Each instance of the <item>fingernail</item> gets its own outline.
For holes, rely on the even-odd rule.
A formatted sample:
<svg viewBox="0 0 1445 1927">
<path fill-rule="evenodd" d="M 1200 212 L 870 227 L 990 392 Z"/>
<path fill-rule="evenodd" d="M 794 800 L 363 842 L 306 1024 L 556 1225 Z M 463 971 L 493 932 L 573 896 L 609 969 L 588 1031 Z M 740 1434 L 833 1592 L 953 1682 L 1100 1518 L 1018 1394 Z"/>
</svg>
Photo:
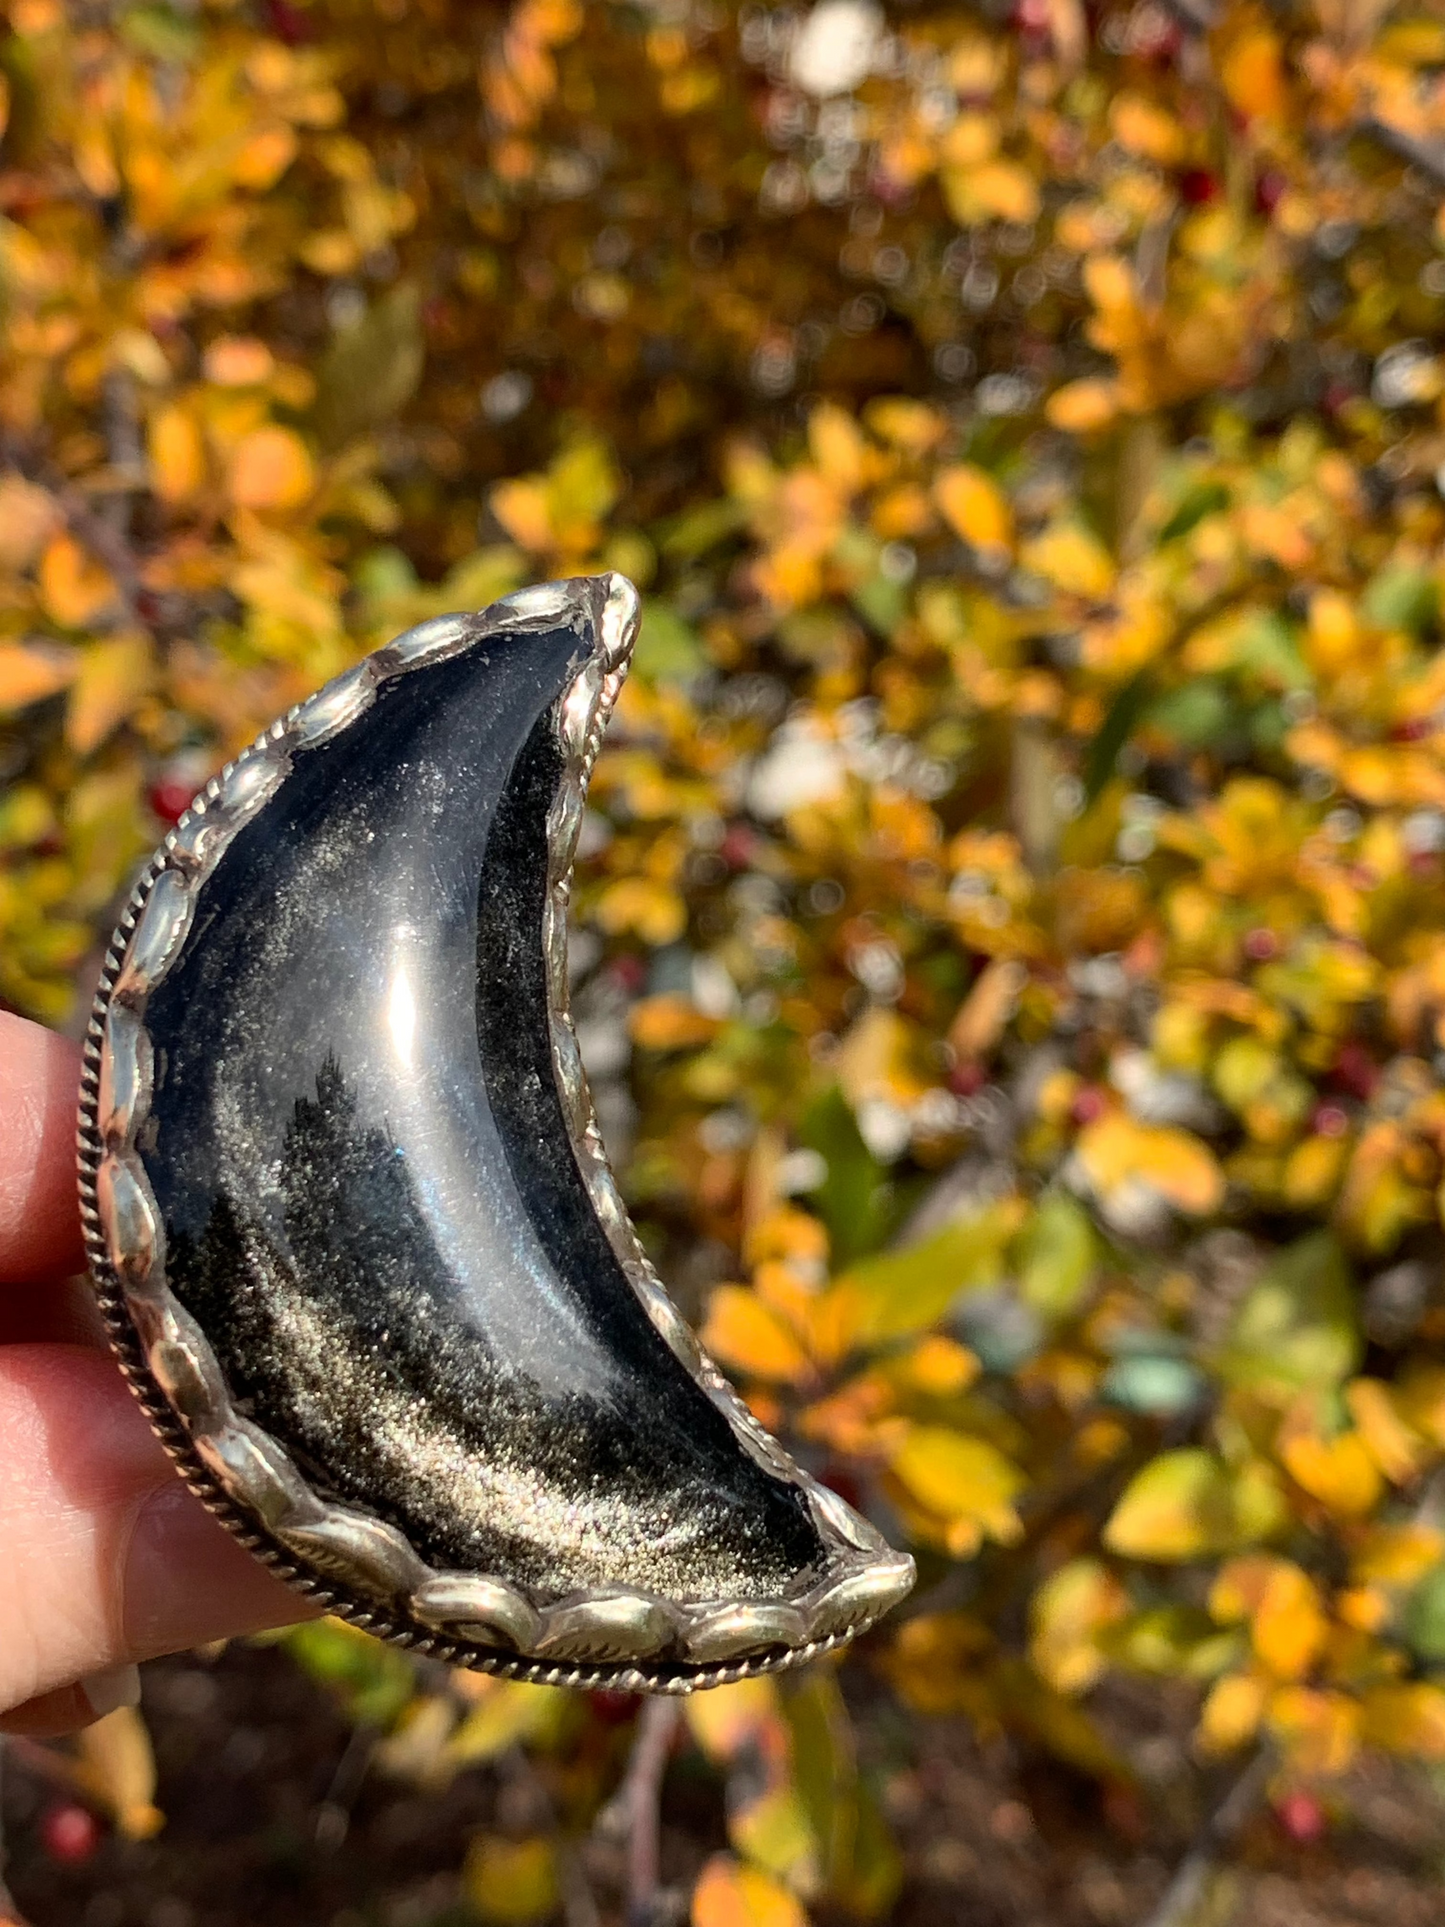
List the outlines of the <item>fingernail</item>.
<svg viewBox="0 0 1445 1927">
<path fill-rule="evenodd" d="M 225 1531 L 177 1480 L 158 1489 L 144 1504 L 132 1534 L 125 1580 L 125 1636 L 128 1649 L 144 1658 L 310 1616 L 305 1603 L 286 1590 Z"/>
<path fill-rule="evenodd" d="M 120 1666 L 90 1675 L 79 1683 L 97 1721 L 120 1708 L 138 1706 L 141 1695 L 141 1683 L 138 1669 L 134 1664 Z"/>
</svg>

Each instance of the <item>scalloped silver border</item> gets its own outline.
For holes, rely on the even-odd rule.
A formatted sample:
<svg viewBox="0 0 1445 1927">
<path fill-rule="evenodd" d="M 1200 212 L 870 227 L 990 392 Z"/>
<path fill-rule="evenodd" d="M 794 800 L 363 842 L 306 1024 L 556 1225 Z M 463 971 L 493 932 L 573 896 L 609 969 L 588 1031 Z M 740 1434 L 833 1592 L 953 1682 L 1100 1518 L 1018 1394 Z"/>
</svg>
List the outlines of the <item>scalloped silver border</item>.
<svg viewBox="0 0 1445 1927">
<path fill-rule="evenodd" d="M 479 614 L 435 618 L 402 635 L 289 711 L 210 782 L 166 838 L 135 886 L 106 956 L 85 1045 L 78 1138 L 82 1220 L 99 1302 L 128 1380 L 183 1477 L 225 1525 L 297 1591 L 368 1631 L 444 1661 L 532 1683 L 678 1693 L 799 1665 L 857 1635 L 908 1592 L 914 1562 L 891 1549 L 868 1522 L 794 1463 L 701 1350 L 639 1244 L 605 1153 L 568 1010 L 567 921 L 573 857 L 591 770 L 627 668 L 641 617 L 636 589 L 614 573 L 523 589 Z M 492 632 L 565 623 L 599 642 L 556 706 L 566 769 L 547 821 L 549 887 L 544 920 L 554 1070 L 578 1167 L 619 1263 L 657 1330 L 728 1422 L 741 1446 L 769 1472 L 802 1488 L 830 1561 L 829 1575 L 793 1598 L 680 1603 L 622 1586 L 593 1589 L 541 1606 L 500 1578 L 429 1569 L 401 1533 L 374 1517 L 316 1496 L 278 1441 L 234 1410 L 212 1347 L 166 1285 L 163 1225 L 135 1145 L 149 1113 L 152 1051 L 143 1021 L 146 999 L 181 952 L 204 883 L 233 836 L 267 804 L 289 772 L 293 750 L 327 741 L 366 712 L 384 681 L 470 648 Z"/>
</svg>

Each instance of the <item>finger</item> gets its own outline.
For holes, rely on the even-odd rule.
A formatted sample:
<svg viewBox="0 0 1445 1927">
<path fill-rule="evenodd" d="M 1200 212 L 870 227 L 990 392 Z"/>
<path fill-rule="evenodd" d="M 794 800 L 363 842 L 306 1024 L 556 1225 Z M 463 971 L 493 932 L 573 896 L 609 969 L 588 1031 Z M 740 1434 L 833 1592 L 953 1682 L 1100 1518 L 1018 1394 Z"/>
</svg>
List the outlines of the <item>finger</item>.
<svg viewBox="0 0 1445 1927">
<path fill-rule="evenodd" d="M 84 1266 L 75 1176 L 75 1144 L 80 1055 L 77 1045 L 15 1015 L 0 1011 L 0 1283 L 28 1283 L 80 1270 Z"/>
<path fill-rule="evenodd" d="M 126 1663 L 306 1617 L 309 1608 L 247 1553 L 182 1485 L 112 1363 L 102 1355 L 79 1347 L 17 1345 L 0 1349 L 0 1684 L 0 1707 L 17 1708 Z"/>
<path fill-rule="evenodd" d="M 0 1290 L 0 1346 L 26 1343 L 77 1344 L 106 1349 L 107 1339 L 104 1323 L 93 1291 L 87 1278 L 62 1278 L 37 1289 Z"/>
<path fill-rule="evenodd" d="M 136 1706 L 140 1699 L 140 1678 L 134 1665 L 115 1668 L 70 1686 L 58 1688 L 0 1715 L 0 1734 L 41 1738 L 71 1734 L 103 1718 L 121 1706 Z"/>
</svg>

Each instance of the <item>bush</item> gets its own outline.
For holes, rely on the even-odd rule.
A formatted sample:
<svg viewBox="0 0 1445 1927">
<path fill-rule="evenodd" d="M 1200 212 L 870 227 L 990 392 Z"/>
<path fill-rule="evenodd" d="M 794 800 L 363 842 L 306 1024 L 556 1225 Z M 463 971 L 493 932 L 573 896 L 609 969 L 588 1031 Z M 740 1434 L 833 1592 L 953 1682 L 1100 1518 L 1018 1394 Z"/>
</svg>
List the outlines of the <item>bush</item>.
<svg viewBox="0 0 1445 1927">
<path fill-rule="evenodd" d="M 648 598 L 638 662 L 597 771 L 575 902 L 600 1109 L 644 1235 L 765 1422 L 918 1552 L 918 1600 L 858 1656 L 918 1719 L 959 1712 L 1122 1786 L 1136 1771 L 1090 1716 L 1099 1682 L 1128 1673 L 1195 1697 L 1197 1763 L 1265 1748 L 1280 1788 L 1337 1775 L 1363 1747 L 1445 1761 L 1439 1465 L 1445 1441 L 1441 1186 L 1445 1133 L 1445 672 L 1440 651 L 1445 454 L 1445 25 L 1406 6 L 1020 3 L 1013 16 L 826 0 L 807 18 L 759 7 L 378 0 L 88 7 L 9 0 L 0 373 L 0 996 L 64 1024 L 134 867 L 206 776 L 283 708 L 409 623 L 551 575 L 621 567 Z M 797 1922 L 802 1903 L 887 1912 L 896 1867 L 830 1672 L 700 1698 L 687 1719 L 706 1756 L 749 1766 L 694 1920 Z M 490 1919 L 543 1915 L 566 1877 L 556 1844 L 606 1797 L 582 1708 L 536 1688 L 432 1677 L 313 1629 L 295 1655 L 372 1708 L 395 1770 L 427 1783 L 523 1744 L 555 1779 L 560 1833 L 473 1843 L 470 1891 Z"/>
</svg>

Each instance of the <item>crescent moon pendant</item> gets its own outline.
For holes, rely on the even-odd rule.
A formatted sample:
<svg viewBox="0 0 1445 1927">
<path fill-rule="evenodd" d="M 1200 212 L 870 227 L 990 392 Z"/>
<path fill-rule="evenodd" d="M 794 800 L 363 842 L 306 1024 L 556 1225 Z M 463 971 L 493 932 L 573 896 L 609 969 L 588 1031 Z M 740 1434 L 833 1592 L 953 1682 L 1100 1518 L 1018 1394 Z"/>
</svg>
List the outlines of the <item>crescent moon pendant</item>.
<svg viewBox="0 0 1445 1927">
<path fill-rule="evenodd" d="M 782 1451 L 703 1354 L 655 1275 L 627 1216 L 602 1145 L 568 1012 L 566 928 L 572 858 L 597 742 L 622 684 L 639 619 L 636 590 L 617 574 L 526 589 L 479 614 L 439 618 L 402 635 L 281 718 L 200 794 L 139 879 L 107 956 L 86 1045 L 79 1128 L 81 1208 L 98 1299 L 128 1379 L 184 1476 L 218 1517 L 285 1580 L 357 1626 L 450 1662 L 536 1682 L 678 1693 L 800 1663 L 864 1629 L 909 1590 L 914 1564 Z"/>
</svg>

